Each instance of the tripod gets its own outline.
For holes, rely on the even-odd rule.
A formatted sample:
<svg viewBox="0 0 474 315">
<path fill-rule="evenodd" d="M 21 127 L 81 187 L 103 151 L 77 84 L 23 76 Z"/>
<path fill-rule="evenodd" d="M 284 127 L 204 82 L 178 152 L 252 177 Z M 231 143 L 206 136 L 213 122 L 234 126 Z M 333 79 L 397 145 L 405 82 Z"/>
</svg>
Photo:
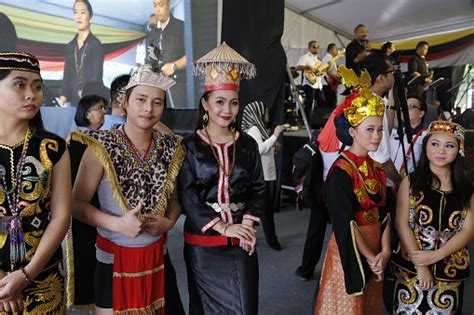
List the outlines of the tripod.
<svg viewBox="0 0 474 315">
<path fill-rule="evenodd" d="M 302 102 L 301 101 L 300 94 L 294 80 L 290 69 L 287 63 L 287 74 L 289 79 L 290 85 L 290 89 L 292 96 L 295 101 L 297 111 L 300 113 L 306 130 L 308 134 L 309 139 L 311 139 L 311 131 L 309 123 L 304 110 L 304 106 Z"/>
</svg>

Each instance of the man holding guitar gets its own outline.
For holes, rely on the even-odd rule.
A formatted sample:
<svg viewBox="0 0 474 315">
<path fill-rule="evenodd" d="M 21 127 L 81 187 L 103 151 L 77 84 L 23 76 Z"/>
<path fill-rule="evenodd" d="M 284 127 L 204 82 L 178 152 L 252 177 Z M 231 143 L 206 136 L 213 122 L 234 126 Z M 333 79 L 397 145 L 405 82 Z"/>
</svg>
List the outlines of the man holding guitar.
<svg viewBox="0 0 474 315">
<path fill-rule="evenodd" d="M 322 81 L 325 100 L 328 107 L 333 108 L 336 104 L 336 93 L 337 87 L 339 83 L 339 80 L 337 76 L 337 65 L 335 61 L 339 58 L 338 56 L 337 47 L 335 43 L 330 43 L 327 48 L 327 52 L 325 56 L 324 56 L 322 60 L 323 64 L 328 64 L 327 70 Z"/>
<path fill-rule="evenodd" d="M 311 121 L 311 116 L 314 99 L 318 107 L 322 107 L 326 104 L 322 90 L 322 84 L 321 79 L 323 72 L 318 69 L 322 64 L 318 57 L 319 46 L 316 40 L 311 40 L 308 44 L 308 52 L 301 56 L 296 66 L 296 70 L 304 72 L 302 88 L 305 94 L 305 113 L 309 121 Z"/>
</svg>

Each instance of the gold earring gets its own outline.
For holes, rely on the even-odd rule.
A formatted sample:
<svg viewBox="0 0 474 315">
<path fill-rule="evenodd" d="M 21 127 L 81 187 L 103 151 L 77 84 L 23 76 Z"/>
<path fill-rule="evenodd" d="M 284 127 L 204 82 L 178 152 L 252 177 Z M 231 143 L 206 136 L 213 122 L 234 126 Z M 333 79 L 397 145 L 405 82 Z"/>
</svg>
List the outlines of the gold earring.
<svg viewBox="0 0 474 315">
<path fill-rule="evenodd" d="M 236 129 L 235 127 L 236 125 L 236 120 L 234 120 L 231 125 L 231 129 L 230 127 L 232 133 L 235 133 Z"/>
<path fill-rule="evenodd" d="M 203 125 L 203 129 L 205 129 L 207 125 L 209 118 L 207 111 L 203 114 L 202 119 Z"/>
</svg>

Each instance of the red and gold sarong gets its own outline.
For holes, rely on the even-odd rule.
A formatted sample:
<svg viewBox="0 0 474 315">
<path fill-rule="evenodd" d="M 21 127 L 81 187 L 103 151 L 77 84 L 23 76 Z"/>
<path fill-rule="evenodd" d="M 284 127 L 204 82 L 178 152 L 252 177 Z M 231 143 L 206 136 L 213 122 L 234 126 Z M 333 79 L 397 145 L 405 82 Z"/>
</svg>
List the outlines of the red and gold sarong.
<svg viewBox="0 0 474 315">
<path fill-rule="evenodd" d="M 122 247 L 99 235 L 97 237 L 97 247 L 104 251 L 114 254 L 113 275 L 113 310 L 114 314 L 154 314 L 165 315 L 164 282 L 164 258 L 163 247 L 167 238 L 165 234 L 159 241 L 145 247 L 138 248 Z"/>
<path fill-rule="evenodd" d="M 317 298 L 316 307 L 314 313 L 315 315 L 352 314 L 381 314 L 382 300 L 382 282 L 375 282 L 374 278 L 370 275 L 366 275 L 367 281 L 362 294 L 358 294 L 350 295 L 346 293 L 344 274 L 338 247 L 334 233 L 332 233 L 329 242 L 321 276 L 319 292 Z M 358 227 L 365 236 L 370 246 L 377 252 L 379 252 L 381 235 L 380 230 L 380 223 L 368 225 L 363 225 Z M 361 255 L 361 259 L 364 259 Z"/>
</svg>

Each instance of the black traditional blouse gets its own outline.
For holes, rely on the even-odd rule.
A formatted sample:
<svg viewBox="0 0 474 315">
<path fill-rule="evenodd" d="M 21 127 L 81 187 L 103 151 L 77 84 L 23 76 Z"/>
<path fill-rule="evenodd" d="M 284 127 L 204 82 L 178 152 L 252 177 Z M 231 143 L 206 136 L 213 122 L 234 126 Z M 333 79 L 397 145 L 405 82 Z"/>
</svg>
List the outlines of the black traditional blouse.
<svg viewBox="0 0 474 315">
<path fill-rule="evenodd" d="M 329 172 L 325 185 L 325 195 L 332 224 L 344 272 L 345 285 L 347 294 L 357 294 L 363 291 L 365 280 L 371 271 L 365 259 L 361 259 L 354 239 L 354 229 L 361 226 L 381 223 L 383 232 L 389 221 L 389 216 L 386 212 L 385 206 L 386 190 L 386 177 L 383 167 L 369 157 L 359 157 L 349 151 L 344 151 L 334 163 Z"/>
<path fill-rule="evenodd" d="M 179 189 L 178 190 L 183 212 L 186 214 L 185 232 L 197 235 L 220 235 L 211 228 L 220 221 L 231 223 L 241 223 L 243 219 L 249 219 L 259 223 L 260 212 L 264 205 L 265 195 L 265 185 L 260 156 L 257 143 L 248 135 L 241 133 L 236 133 L 235 156 L 235 166 L 229 178 L 226 177 L 224 172 L 220 169 L 212 151 L 208 140 L 202 132 L 197 131 L 183 141 L 185 157 L 178 180 Z M 212 143 L 222 164 L 229 170 L 233 159 L 233 144 L 230 142 L 224 145 Z"/>
<path fill-rule="evenodd" d="M 460 232 L 463 226 L 468 209 L 463 207 L 461 201 L 451 192 L 446 192 L 435 189 L 414 193 L 412 188 L 410 188 L 409 199 L 409 223 L 414 235 L 419 249 L 424 250 L 437 250 L 444 246 L 456 233 Z M 430 269 L 434 278 L 440 281 L 458 281 L 467 279 L 469 276 L 469 252 L 467 247 L 465 247 L 430 266 Z M 392 262 L 406 271 L 415 274 L 416 272 L 414 265 L 410 262 L 405 250 L 400 250 L 396 255 L 392 256 Z"/>
<path fill-rule="evenodd" d="M 0 268 L 6 271 L 16 269 L 30 261 L 34 254 L 41 238 L 50 221 L 51 184 L 54 166 L 64 154 L 66 146 L 63 139 L 51 133 L 32 133 L 27 137 L 27 141 L 23 141 L 17 145 L 12 147 L 0 144 L 0 223 Z M 13 207 L 17 209 L 17 213 L 21 220 L 21 229 L 24 236 L 23 240 L 27 255 L 17 264 L 10 261 L 10 237 L 9 232 L 11 228 L 9 224 L 14 214 Z M 47 266 L 62 259 L 60 247 Z M 17 168 L 22 165 L 20 173 Z M 19 164 L 20 159 L 25 161 Z M 21 154 L 26 148 L 25 154 Z M 19 180 L 17 175 L 21 173 Z M 11 203 L 16 203 L 12 207 Z M 18 199 L 15 197 L 19 194 Z"/>
</svg>

